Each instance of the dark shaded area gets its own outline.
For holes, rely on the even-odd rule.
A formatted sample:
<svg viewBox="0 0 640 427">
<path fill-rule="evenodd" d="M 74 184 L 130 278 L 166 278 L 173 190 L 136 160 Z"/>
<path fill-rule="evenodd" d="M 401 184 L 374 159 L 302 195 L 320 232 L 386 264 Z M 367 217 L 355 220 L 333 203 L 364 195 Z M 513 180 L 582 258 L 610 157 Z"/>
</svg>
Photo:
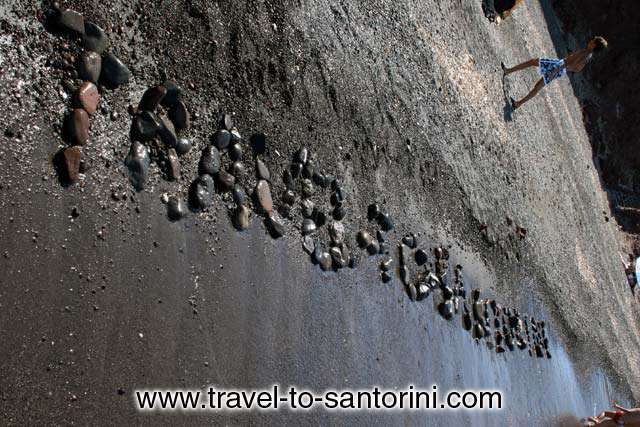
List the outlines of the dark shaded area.
<svg viewBox="0 0 640 427">
<path fill-rule="evenodd" d="M 620 2 L 593 0 L 541 0 L 541 4 L 559 58 L 567 54 L 566 45 L 572 50 L 581 49 L 592 36 L 601 35 L 609 41 L 609 48 L 586 67 L 582 75 L 571 75 L 570 79 L 575 92 L 581 102 L 584 124 L 588 130 L 594 154 L 594 161 L 609 195 L 610 203 L 619 223 L 626 232 L 640 233 L 640 213 L 635 209 L 640 208 L 640 176 L 637 171 L 640 164 L 640 155 L 637 149 L 637 136 L 640 129 L 640 111 L 638 104 L 640 93 L 637 78 L 640 67 L 640 35 L 637 30 L 640 19 L 640 6 L 637 2 L 625 1 Z"/>
</svg>

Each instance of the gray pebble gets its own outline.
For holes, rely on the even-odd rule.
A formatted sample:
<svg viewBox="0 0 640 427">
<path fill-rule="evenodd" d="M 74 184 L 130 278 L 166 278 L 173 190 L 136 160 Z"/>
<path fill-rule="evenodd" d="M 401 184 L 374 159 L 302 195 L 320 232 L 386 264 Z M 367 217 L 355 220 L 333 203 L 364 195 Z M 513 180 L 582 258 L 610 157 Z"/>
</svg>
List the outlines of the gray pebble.
<svg viewBox="0 0 640 427">
<path fill-rule="evenodd" d="M 199 170 L 200 174 L 216 175 L 220 170 L 220 155 L 218 149 L 212 145 L 208 145 L 203 151 L 199 164 Z"/>
<path fill-rule="evenodd" d="M 183 155 L 187 153 L 191 150 L 192 146 L 191 142 L 189 139 L 185 138 L 179 138 L 176 145 L 175 149 L 178 155 Z"/>
<path fill-rule="evenodd" d="M 197 178 L 192 185 L 191 190 L 191 198 L 193 206 L 200 209 L 205 209 L 211 206 L 213 202 L 213 195 L 215 190 L 215 186 L 212 176 L 204 174 Z"/>
<path fill-rule="evenodd" d="M 103 29 L 97 25 L 91 22 L 85 22 L 84 27 L 84 33 L 83 42 L 85 48 L 98 54 L 102 54 L 109 46 L 109 41 L 108 37 Z"/>
<path fill-rule="evenodd" d="M 98 53 L 94 52 L 87 51 L 82 54 L 80 59 L 79 68 L 78 72 L 80 77 L 84 80 L 92 82 L 97 83 L 99 79 L 102 65 L 102 58 Z"/>
<path fill-rule="evenodd" d="M 309 199 L 304 199 L 301 204 L 302 206 L 302 213 L 303 217 L 307 218 L 311 218 L 313 215 L 314 210 L 315 206 L 313 202 Z"/>
<path fill-rule="evenodd" d="M 311 236 L 304 236 L 303 239 L 303 249 L 310 255 L 314 252 L 315 248 L 315 243 L 312 238 Z"/>
<path fill-rule="evenodd" d="M 146 146 L 136 140 L 132 144 L 129 152 L 125 160 L 125 165 L 128 167 L 130 180 L 136 190 L 141 191 L 144 187 L 148 175 L 148 171 L 150 164 L 150 159 L 148 150 Z"/>
<path fill-rule="evenodd" d="M 314 221 L 311 219 L 307 218 L 303 220 L 302 228 L 302 232 L 305 236 L 310 234 L 316 231 L 316 225 Z"/>
<path fill-rule="evenodd" d="M 109 85 L 118 86 L 128 83 L 131 74 L 128 68 L 116 56 L 111 53 L 107 53 L 103 58 L 101 76 Z"/>
<path fill-rule="evenodd" d="M 263 179 L 269 181 L 270 179 L 270 173 L 266 165 L 262 160 L 258 159 L 256 161 L 256 167 L 257 175 L 259 179 Z"/>
</svg>

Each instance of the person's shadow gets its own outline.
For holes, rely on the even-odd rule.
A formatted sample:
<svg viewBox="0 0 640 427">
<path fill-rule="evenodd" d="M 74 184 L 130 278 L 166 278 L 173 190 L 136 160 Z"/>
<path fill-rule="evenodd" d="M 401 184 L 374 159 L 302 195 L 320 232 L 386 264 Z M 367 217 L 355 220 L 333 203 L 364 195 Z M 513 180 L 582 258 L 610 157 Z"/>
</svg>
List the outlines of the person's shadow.
<svg viewBox="0 0 640 427">
<path fill-rule="evenodd" d="M 506 81 L 506 77 L 503 75 L 502 79 L 503 95 L 505 104 L 503 113 L 505 122 L 513 122 L 513 115 L 514 111 L 509 93 L 509 88 Z"/>
</svg>

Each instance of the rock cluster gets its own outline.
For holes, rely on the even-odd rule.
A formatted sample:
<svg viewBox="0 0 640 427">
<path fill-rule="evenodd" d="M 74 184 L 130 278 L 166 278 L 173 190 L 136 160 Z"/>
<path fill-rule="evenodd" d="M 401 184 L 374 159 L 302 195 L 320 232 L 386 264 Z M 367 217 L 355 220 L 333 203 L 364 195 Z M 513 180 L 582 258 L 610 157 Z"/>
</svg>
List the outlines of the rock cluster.
<svg viewBox="0 0 640 427">
<path fill-rule="evenodd" d="M 107 51 L 109 47 L 109 39 L 105 31 L 95 24 L 84 19 L 83 15 L 73 10 L 65 9 L 52 11 L 57 26 L 62 30 L 70 34 L 73 39 L 82 39 L 83 50 L 77 66 L 78 75 L 83 81 L 72 96 L 73 104 L 64 121 L 64 134 L 68 146 L 62 150 L 64 181 L 74 185 L 79 181 L 83 162 L 81 147 L 88 143 L 90 138 L 90 118 L 97 110 L 101 96 L 99 86 L 102 82 L 113 88 L 128 83 L 130 76 L 130 70 L 112 53 Z"/>
</svg>

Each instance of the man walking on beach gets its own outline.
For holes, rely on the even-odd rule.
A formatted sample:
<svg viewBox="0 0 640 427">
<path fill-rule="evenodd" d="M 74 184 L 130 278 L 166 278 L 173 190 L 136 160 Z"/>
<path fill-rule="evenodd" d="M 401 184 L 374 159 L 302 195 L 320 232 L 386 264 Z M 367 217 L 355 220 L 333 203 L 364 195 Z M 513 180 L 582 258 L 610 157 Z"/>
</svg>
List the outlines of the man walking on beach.
<svg viewBox="0 0 640 427">
<path fill-rule="evenodd" d="M 530 92 L 525 97 L 518 101 L 511 98 L 512 109 L 516 109 L 539 93 L 542 88 L 552 82 L 552 81 L 565 75 L 567 71 L 576 73 L 581 72 L 586 65 L 593 57 L 594 53 L 600 52 L 607 47 L 607 41 L 601 37 L 594 37 L 588 44 L 586 48 L 571 54 L 562 59 L 535 58 L 510 68 L 506 67 L 503 62 L 501 65 L 505 76 L 517 71 L 523 70 L 530 67 L 538 67 L 541 78 Z"/>
</svg>

